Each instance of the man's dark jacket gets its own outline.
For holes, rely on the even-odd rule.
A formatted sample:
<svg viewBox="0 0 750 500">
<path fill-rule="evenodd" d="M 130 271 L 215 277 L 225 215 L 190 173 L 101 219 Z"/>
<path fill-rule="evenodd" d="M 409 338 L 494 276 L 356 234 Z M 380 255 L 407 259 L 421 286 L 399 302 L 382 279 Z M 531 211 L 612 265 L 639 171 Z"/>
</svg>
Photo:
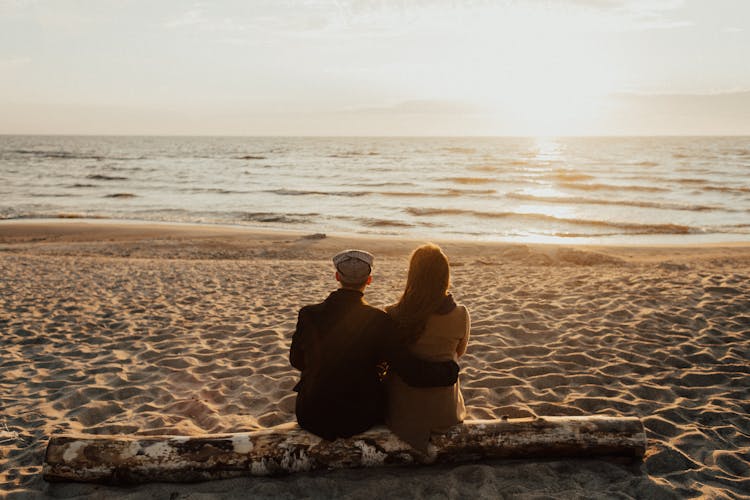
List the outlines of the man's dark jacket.
<svg viewBox="0 0 750 500">
<path fill-rule="evenodd" d="M 326 439 L 332 440 L 338 437 L 348 437 L 366 430 L 383 420 L 385 405 L 385 392 L 378 375 L 377 365 L 384 361 L 408 384 L 419 387 L 453 385 L 457 379 L 459 368 L 454 361 L 432 363 L 415 358 L 401 345 L 395 323 L 385 312 L 366 304 L 360 291 L 342 288 L 332 293 L 321 303 L 303 307 L 300 311 L 290 350 L 290 363 L 301 372 L 301 380 L 297 386 L 296 415 L 300 426 Z"/>
</svg>

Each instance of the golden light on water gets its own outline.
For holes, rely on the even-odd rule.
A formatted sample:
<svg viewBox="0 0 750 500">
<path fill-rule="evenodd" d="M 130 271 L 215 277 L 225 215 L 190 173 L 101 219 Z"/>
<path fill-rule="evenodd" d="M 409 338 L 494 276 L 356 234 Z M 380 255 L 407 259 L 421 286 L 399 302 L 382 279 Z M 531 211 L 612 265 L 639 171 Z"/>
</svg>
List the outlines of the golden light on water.
<svg viewBox="0 0 750 500">
<path fill-rule="evenodd" d="M 565 165 L 564 145 L 559 140 L 553 137 L 536 137 L 534 144 L 529 169 L 534 177 L 542 177 L 539 183 L 533 186 L 526 187 L 520 194 L 533 198 L 562 198 L 567 196 L 557 188 L 554 179 L 557 174 Z M 549 203 L 529 201 L 518 204 L 514 210 L 520 213 L 547 216 L 556 219 L 574 219 L 578 214 L 574 206 L 557 203 Z M 556 222 L 550 219 L 550 225 Z"/>
<path fill-rule="evenodd" d="M 555 137 L 537 137 L 535 140 L 535 158 L 534 156 L 535 163 L 540 163 L 544 162 L 549 163 L 561 162 L 563 159 L 563 153 L 564 153 L 562 144 Z"/>
</svg>

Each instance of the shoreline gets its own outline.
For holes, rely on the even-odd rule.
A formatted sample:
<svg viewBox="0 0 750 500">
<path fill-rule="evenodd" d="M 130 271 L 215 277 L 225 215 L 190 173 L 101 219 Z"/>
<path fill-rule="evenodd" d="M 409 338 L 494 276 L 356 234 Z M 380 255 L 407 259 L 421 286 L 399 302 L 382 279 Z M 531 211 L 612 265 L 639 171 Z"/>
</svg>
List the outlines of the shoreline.
<svg viewBox="0 0 750 500">
<path fill-rule="evenodd" d="M 239 233 L 279 234 L 296 235 L 325 234 L 332 237 L 367 240 L 378 239 L 420 241 L 434 241 L 450 243 L 463 243 L 497 245 L 517 245 L 595 247 L 607 248 L 622 247 L 675 247 L 698 246 L 703 247 L 750 246 L 750 237 L 732 239 L 727 235 L 726 239 L 722 236 L 695 233 L 674 235 L 650 234 L 607 236 L 524 236 L 484 239 L 477 237 L 444 237 L 436 234 L 434 237 L 409 234 L 377 233 L 363 233 L 319 230 L 314 228 L 308 230 L 300 229 L 229 223 L 165 221 L 155 220 L 61 215 L 56 217 L 9 218 L 0 220 L 0 231 L 3 226 L 26 225 L 74 225 L 78 223 L 90 225 L 100 224 L 104 225 L 130 227 L 152 227 L 194 229 L 215 229 Z M 688 239 L 696 241 L 680 241 Z"/>
<path fill-rule="evenodd" d="M 300 230 L 268 228 L 240 225 L 186 222 L 172 222 L 126 219 L 76 218 L 43 218 L 39 219 L 14 219 L 0 220 L 0 245 L 33 241 L 39 243 L 46 241 L 71 242 L 94 241 L 106 238 L 112 241 L 125 241 L 136 238 L 151 239 L 163 239 L 174 238 L 182 240 L 219 238 L 223 239 L 234 238 L 244 242 L 250 242 L 262 238 L 280 240 L 292 238 L 322 241 L 339 241 L 343 243 L 362 241 L 380 248 L 390 244 L 400 246 L 403 241 L 418 245 L 424 242 L 434 242 L 441 245 L 458 247 L 499 248 L 523 246 L 542 249 L 553 249 L 565 247 L 622 252 L 649 249 L 655 252 L 673 250 L 750 249 L 750 241 L 729 240 L 712 242 L 688 243 L 592 243 L 568 241 L 556 242 L 522 242 L 511 240 L 482 240 L 438 237 L 432 238 L 423 238 L 408 236 L 329 232 L 317 232 Z"/>
</svg>

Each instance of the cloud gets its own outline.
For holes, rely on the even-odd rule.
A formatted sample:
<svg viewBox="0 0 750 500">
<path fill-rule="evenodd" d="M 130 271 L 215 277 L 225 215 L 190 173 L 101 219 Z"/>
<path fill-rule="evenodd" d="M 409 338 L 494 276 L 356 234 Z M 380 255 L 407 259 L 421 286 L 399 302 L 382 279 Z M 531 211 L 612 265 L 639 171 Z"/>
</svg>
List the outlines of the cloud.
<svg viewBox="0 0 750 500">
<path fill-rule="evenodd" d="M 284 1 L 272 2 L 262 0 L 251 3 L 236 3 L 208 4 L 201 2 L 195 3 L 192 7 L 178 15 L 162 22 L 167 29 L 184 29 L 213 34 L 221 37 L 216 41 L 235 44 L 246 44 L 258 39 L 260 34 L 264 36 L 303 36 L 328 30 L 332 26 L 340 24 L 339 8 L 335 2 L 320 2 L 304 1 L 296 4 Z"/>
<path fill-rule="evenodd" d="M 579 23 L 583 22 L 600 31 L 630 31 L 681 28 L 691 26 L 693 22 L 676 16 L 684 5 L 684 0 L 500 0 L 409 0 L 257 0 L 253 2 L 228 1 L 219 3 L 197 2 L 181 13 L 164 21 L 164 26 L 169 29 L 213 34 L 220 38 L 215 41 L 240 45 L 257 43 L 259 39 L 374 39 L 402 37 L 435 36 L 439 33 L 451 34 L 462 30 L 470 40 L 478 33 L 488 33 L 497 28 L 498 22 L 518 18 L 525 22 L 553 17 L 556 11 L 566 19 L 577 15 Z"/>
<path fill-rule="evenodd" d="M 21 11 L 33 6 L 37 6 L 37 0 L 0 0 L 0 13 L 5 14 Z"/>
<path fill-rule="evenodd" d="M 215 14 L 201 4 L 197 4 L 188 10 L 164 22 L 164 26 L 171 29 L 189 28 L 207 32 L 234 33 L 248 31 L 252 28 L 252 24 L 242 22 L 236 17 L 218 12 Z"/>
<path fill-rule="evenodd" d="M 558 0 L 559 3 L 565 3 L 604 10 L 621 10 L 637 12 L 661 12 L 678 9 L 685 5 L 685 0 Z"/>
<path fill-rule="evenodd" d="M 612 127 L 620 134 L 653 135 L 745 135 L 750 134 L 750 90 L 705 93 L 659 94 L 647 94 L 625 93 L 614 95 L 615 108 L 611 118 Z"/>
<path fill-rule="evenodd" d="M 176 28 L 186 26 L 195 26 L 206 22 L 204 9 L 196 6 L 186 11 L 171 19 L 167 20 L 164 24 L 165 27 L 170 28 Z"/>
<path fill-rule="evenodd" d="M 632 16 L 636 28 L 647 30 L 652 29 L 672 29 L 692 26 L 695 23 L 682 19 L 678 19 L 667 17 L 684 6 L 684 0 L 651 0 L 647 1 L 639 0 L 633 0 L 623 5 L 621 11 Z"/>
<path fill-rule="evenodd" d="M 597 12 L 604 15 L 613 16 L 618 19 L 624 28 L 628 30 L 645 30 L 682 28 L 694 25 L 694 21 L 671 17 L 685 6 L 685 0 L 558 0 L 559 5 L 571 5 Z"/>
<path fill-rule="evenodd" d="M 0 59 L 0 68 L 5 69 L 21 66 L 28 64 L 33 60 L 28 57 L 11 57 L 13 58 Z"/>
<path fill-rule="evenodd" d="M 87 134 L 274 135 L 389 135 L 393 136 L 440 135 L 522 135 L 530 132 L 522 128 L 513 119 L 498 121 L 457 101 L 425 100 L 402 101 L 389 106 L 337 110 L 302 111 L 298 110 L 276 111 L 208 105 L 195 107 L 167 106 L 148 107 L 131 105 L 57 104 L 38 100 L 31 102 L 12 101 L 4 102 L 0 98 L 5 120 L 0 120 L 0 134 L 47 133 Z M 609 107 L 607 116 L 582 128 L 581 135 L 750 135 L 750 90 L 709 94 L 621 94 L 614 96 L 615 106 Z"/>
<path fill-rule="evenodd" d="M 408 100 L 399 102 L 392 105 L 378 107 L 352 108 L 345 112 L 354 113 L 388 114 L 401 115 L 407 114 L 410 115 L 452 115 L 473 114 L 480 111 L 477 107 L 466 102 L 455 100 L 436 100 L 423 99 L 419 100 Z"/>
</svg>

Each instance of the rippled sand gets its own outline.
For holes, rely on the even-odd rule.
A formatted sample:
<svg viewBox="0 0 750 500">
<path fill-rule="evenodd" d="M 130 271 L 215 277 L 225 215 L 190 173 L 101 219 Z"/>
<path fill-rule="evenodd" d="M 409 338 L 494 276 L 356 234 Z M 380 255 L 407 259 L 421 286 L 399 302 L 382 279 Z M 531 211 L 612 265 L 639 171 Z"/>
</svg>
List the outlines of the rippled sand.
<svg viewBox="0 0 750 500">
<path fill-rule="evenodd" d="M 0 327 L 3 333 L 0 360 L 0 495 L 75 497 L 192 497 L 196 496 L 297 498 L 343 496 L 358 498 L 409 496 L 602 498 L 738 497 L 750 494 L 750 250 L 744 246 L 659 248 L 649 247 L 571 249 L 551 246 L 535 247 L 456 242 L 443 244 L 453 264 L 453 294 L 472 311 L 472 338 L 462 364 L 462 386 L 470 418 L 603 414 L 640 416 L 646 424 L 649 446 L 644 464 L 628 465 L 591 460 L 494 462 L 442 467 L 355 470 L 272 479 L 239 479 L 186 485 L 154 484 L 125 489 L 79 484 L 46 484 L 40 473 L 47 436 L 58 433 L 196 434 L 261 429 L 293 420 L 295 371 L 287 363 L 288 346 L 299 306 L 323 299 L 335 286 L 329 258 L 336 250 L 357 245 L 376 253 L 375 279 L 366 296 L 376 306 L 395 300 L 403 283 L 409 251 L 418 243 L 252 232 L 231 229 L 57 222 L 53 224 L 0 224 Z"/>
</svg>

